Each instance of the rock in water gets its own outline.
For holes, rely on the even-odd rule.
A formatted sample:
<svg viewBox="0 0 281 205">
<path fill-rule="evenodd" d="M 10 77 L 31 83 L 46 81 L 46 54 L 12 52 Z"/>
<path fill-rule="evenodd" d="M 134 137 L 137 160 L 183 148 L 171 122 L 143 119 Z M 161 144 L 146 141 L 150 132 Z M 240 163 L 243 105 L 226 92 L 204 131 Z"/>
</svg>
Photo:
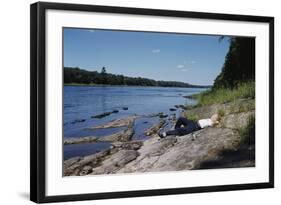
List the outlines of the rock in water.
<svg viewBox="0 0 281 205">
<path fill-rule="evenodd" d="M 169 116 L 166 114 L 161 114 L 160 113 L 159 118 L 165 118 Z"/>
<path fill-rule="evenodd" d="M 87 136 L 89 137 L 73 138 L 68 138 L 64 139 L 64 145 L 72 144 L 76 144 L 89 143 L 95 142 L 98 138 L 99 137 L 93 136 Z"/>
<path fill-rule="evenodd" d="M 112 113 L 118 113 L 120 111 L 118 110 L 113 110 Z"/>
<path fill-rule="evenodd" d="M 85 119 L 77 119 L 72 122 L 70 123 L 72 124 L 84 122 L 87 120 Z"/>
<path fill-rule="evenodd" d="M 117 119 L 105 124 L 92 127 L 87 128 L 89 129 L 96 129 L 113 128 L 126 126 L 128 127 L 132 127 L 133 124 L 135 119 L 139 117 L 140 116 L 134 115 L 136 116 L 130 116 L 126 118 L 121 119 Z"/>
<path fill-rule="evenodd" d="M 103 118 L 113 113 L 111 112 L 104 112 L 104 113 L 97 115 L 91 116 L 91 118 L 99 118 L 97 119 Z"/>
</svg>

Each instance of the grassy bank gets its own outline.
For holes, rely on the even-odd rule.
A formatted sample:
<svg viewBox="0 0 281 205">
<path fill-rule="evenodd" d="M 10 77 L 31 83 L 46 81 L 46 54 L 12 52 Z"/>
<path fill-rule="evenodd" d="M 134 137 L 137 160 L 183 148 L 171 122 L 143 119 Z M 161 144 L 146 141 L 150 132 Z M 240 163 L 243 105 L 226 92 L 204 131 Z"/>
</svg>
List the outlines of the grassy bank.
<svg viewBox="0 0 281 205">
<path fill-rule="evenodd" d="M 202 106 L 216 104 L 230 102 L 240 98 L 250 98 L 254 99 L 255 97 L 255 83 L 251 81 L 252 82 L 242 83 L 235 88 L 233 89 L 226 88 L 214 89 L 208 90 L 198 94 L 193 95 L 194 99 L 198 100 L 198 105 L 196 106 Z"/>
</svg>

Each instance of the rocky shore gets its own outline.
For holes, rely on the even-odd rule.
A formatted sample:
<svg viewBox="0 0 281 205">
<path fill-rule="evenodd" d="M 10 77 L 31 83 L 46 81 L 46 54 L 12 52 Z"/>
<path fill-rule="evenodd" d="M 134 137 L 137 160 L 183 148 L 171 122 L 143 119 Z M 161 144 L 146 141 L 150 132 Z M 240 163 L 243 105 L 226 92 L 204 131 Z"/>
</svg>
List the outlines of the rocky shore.
<svg viewBox="0 0 281 205">
<path fill-rule="evenodd" d="M 134 133 L 134 122 L 139 116 L 131 116 L 127 118 L 115 120 L 106 124 L 88 128 L 93 129 L 120 127 L 124 127 L 124 129 L 114 134 L 102 137 L 91 136 L 81 138 L 67 139 L 64 141 L 65 147 L 69 144 L 91 143 L 102 142 L 106 141 L 111 143 L 111 147 L 98 153 L 83 157 L 75 157 L 64 161 L 64 176 L 77 176 L 103 174 L 126 173 L 163 171 L 171 171 L 214 168 L 243 167 L 255 166 L 255 149 L 254 144 L 243 144 L 241 134 L 241 130 L 248 126 L 249 119 L 255 117 L 255 103 L 253 99 L 240 99 L 232 102 L 201 107 L 195 107 L 191 109 L 183 110 L 182 115 L 187 117 L 191 116 L 197 118 L 209 118 L 213 113 L 217 112 L 222 115 L 222 121 L 218 127 L 209 127 L 187 135 L 181 136 L 171 136 L 164 138 L 160 138 L 158 134 L 168 121 L 170 123 L 175 123 L 175 115 L 162 117 L 164 114 L 158 114 L 159 118 L 159 122 L 147 129 L 144 133 L 150 137 L 146 140 L 133 140 L 132 137 Z"/>
</svg>

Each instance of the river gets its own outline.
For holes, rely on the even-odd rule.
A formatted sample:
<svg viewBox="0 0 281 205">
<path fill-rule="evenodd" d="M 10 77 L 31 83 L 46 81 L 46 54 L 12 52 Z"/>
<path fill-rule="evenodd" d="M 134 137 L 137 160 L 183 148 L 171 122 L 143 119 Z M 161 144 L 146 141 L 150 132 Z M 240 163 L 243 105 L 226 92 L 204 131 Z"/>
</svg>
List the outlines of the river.
<svg viewBox="0 0 281 205">
<path fill-rule="evenodd" d="M 87 136 L 97 136 L 101 137 L 121 130 L 122 128 L 101 129 L 91 130 L 86 128 L 103 124 L 115 119 L 124 118 L 133 115 L 147 115 L 162 112 L 169 116 L 174 113 L 179 116 L 181 109 L 177 109 L 176 111 L 170 111 L 170 108 L 175 108 L 175 105 L 191 105 L 197 102 L 193 100 L 182 96 L 186 96 L 201 92 L 206 89 L 192 88 L 158 87 L 145 87 L 113 86 L 64 86 L 64 103 L 63 107 L 64 121 L 63 128 L 64 138 L 72 137 L 71 138 Z M 64 159 L 76 156 L 83 156 L 95 153 L 109 147 L 111 143 L 106 143 L 96 143 L 69 145 L 64 145 Z M 134 126 L 135 133 L 132 139 L 145 139 L 144 130 L 151 126 L 159 121 L 158 117 L 150 118 L 140 118 L 135 121 Z M 113 111 L 114 109 L 119 111 L 103 118 L 91 118 L 91 116 L 98 115 L 107 112 Z"/>
</svg>

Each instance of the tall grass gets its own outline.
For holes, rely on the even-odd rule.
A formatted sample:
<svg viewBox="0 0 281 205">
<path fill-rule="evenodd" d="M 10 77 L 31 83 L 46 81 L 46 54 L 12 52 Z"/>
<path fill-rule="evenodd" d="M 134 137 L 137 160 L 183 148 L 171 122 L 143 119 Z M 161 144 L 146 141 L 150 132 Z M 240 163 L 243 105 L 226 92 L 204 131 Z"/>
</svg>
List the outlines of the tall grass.
<svg viewBox="0 0 281 205">
<path fill-rule="evenodd" d="M 220 88 L 208 90 L 203 92 L 199 94 L 194 95 L 193 97 L 198 100 L 198 105 L 201 106 L 209 105 L 213 104 L 224 103 L 232 101 L 236 99 L 243 98 L 255 98 L 255 83 L 251 81 L 252 82 L 243 83 L 239 84 L 236 88 L 232 89 L 226 88 Z"/>
<path fill-rule="evenodd" d="M 243 128 L 241 128 L 238 130 L 241 138 L 240 141 L 241 144 L 244 145 L 254 145 L 255 143 L 255 117 L 250 117 L 248 120 L 248 121 L 247 125 Z"/>
</svg>

